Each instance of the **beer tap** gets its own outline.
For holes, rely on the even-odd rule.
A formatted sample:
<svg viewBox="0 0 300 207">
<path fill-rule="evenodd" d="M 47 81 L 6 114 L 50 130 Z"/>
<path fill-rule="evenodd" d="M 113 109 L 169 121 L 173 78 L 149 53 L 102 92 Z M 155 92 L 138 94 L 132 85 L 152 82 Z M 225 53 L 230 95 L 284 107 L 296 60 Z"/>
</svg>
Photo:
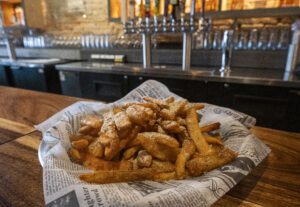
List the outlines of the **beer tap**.
<svg viewBox="0 0 300 207">
<path fill-rule="evenodd" d="M 182 69 L 183 71 L 187 71 L 190 70 L 191 62 L 192 41 L 192 35 L 193 29 L 186 29 L 185 26 L 185 5 L 185 1 L 182 0 L 181 3 L 181 29 L 183 33 L 183 50 L 182 65 Z M 194 25 L 193 21 L 194 17 L 195 2 L 194 0 L 190 3 L 192 3 L 191 8 L 191 13 L 190 11 L 191 16 L 190 19 L 191 17 L 190 24 L 192 21 L 192 25 Z"/>
<path fill-rule="evenodd" d="M 195 8 L 196 0 L 192 0 L 191 2 L 190 17 L 190 22 L 189 24 L 191 33 L 192 32 L 194 32 L 195 28 L 195 18 L 194 20 L 195 12 Z"/>
<path fill-rule="evenodd" d="M 178 0 L 170 0 L 170 3 L 172 7 L 170 18 L 171 33 L 172 31 L 173 33 L 177 32 L 177 21 L 176 23 L 177 17 L 176 19 L 177 15 L 178 11 L 177 13 L 178 5 Z"/>
<path fill-rule="evenodd" d="M 142 34 L 143 53 L 143 65 L 144 69 L 150 68 L 151 66 L 151 34 L 149 34 L 153 31 L 151 31 L 150 18 L 150 0 L 146 0 L 145 3 L 145 24 L 143 29 L 141 30 Z"/>
<path fill-rule="evenodd" d="M 182 70 L 186 71 L 190 70 L 191 60 L 192 32 L 193 33 L 195 26 L 195 22 L 194 18 L 195 12 L 195 6 L 196 0 L 192 0 L 191 5 L 190 19 L 188 20 L 185 13 L 185 6 L 186 0 L 165 0 L 163 16 L 162 22 L 158 21 L 159 13 L 160 0 L 154 0 L 154 10 L 153 21 L 151 21 L 150 8 L 150 0 L 140 1 L 139 5 L 138 10 L 136 10 L 138 16 L 138 20 L 134 26 L 134 11 L 135 5 L 134 7 L 135 0 L 129 0 L 129 21 L 126 25 L 125 31 L 129 33 L 140 33 L 142 36 L 143 67 L 143 68 L 147 69 L 151 67 L 151 35 L 156 33 L 165 32 L 173 32 L 171 33 L 179 32 L 183 32 L 183 43 Z M 204 18 L 204 14 L 202 14 L 201 20 L 205 19 Z"/>
<path fill-rule="evenodd" d="M 153 22 L 154 32 L 156 33 L 160 32 L 160 25 L 158 19 L 159 14 L 159 10 L 160 0 L 155 0 L 154 3 L 154 18 L 153 16 L 154 24 Z"/>
<path fill-rule="evenodd" d="M 139 33 L 143 33 L 144 31 L 144 24 L 143 19 L 145 15 L 145 10 L 144 6 L 143 1 L 140 1 L 140 4 L 138 6 L 138 11 L 137 9 L 138 16 L 138 20 L 135 27 L 136 27 L 136 31 Z"/>
<path fill-rule="evenodd" d="M 187 23 L 186 25 L 185 16 L 185 0 L 179 0 L 180 16 L 180 28 L 181 32 L 185 32 L 188 27 Z"/>
<path fill-rule="evenodd" d="M 230 71 L 230 67 L 232 55 L 232 46 L 233 30 L 225 30 L 223 35 L 222 46 L 221 66 L 220 71 L 222 73 L 227 73 Z"/>
<path fill-rule="evenodd" d="M 134 21 L 135 17 L 135 0 L 129 0 L 129 24 L 130 30 L 128 30 L 132 33 L 136 32 L 135 31 L 135 19 Z"/>
<path fill-rule="evenodd" d="M 168 18 L 169 6 L 169 0 L 165 0 L 164 5 L 164 11 L 162 23 L 162 31 L 164 32 L 168 32 L 169 25 L 168 23 L 167 16 Z"/>
<path fill-rule="evenodd" d="M 195 49 L 203 49 L 205 46 L 205 42 L 207 30 L 207 24 L 205 18 L 205 0 L 202 0 L 201 15 L 201 17 L 199 19 L 198 28 L 196 32 L 196 33 L 193 34 L 193 44 Z"/>
</svg>

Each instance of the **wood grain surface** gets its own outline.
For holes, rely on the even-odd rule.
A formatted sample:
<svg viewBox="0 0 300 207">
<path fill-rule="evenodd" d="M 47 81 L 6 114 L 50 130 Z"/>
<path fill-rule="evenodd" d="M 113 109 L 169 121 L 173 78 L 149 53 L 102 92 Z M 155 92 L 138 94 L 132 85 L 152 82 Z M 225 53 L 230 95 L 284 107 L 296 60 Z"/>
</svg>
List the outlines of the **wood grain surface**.
<svg viewBox="0 0 300 207">
<path fill-rule="evenodd" d="M 0 87 L 0 93 L 4 95 L 7 100 L 0 99 L 0 128 L 8 128 L 5 123 L 12 123 L 8 119 L 21 124 L 12 124 L 9 128 L 17 133 L 12 135 L 6 134 L 8 138 L 12 136 L 11 140 L 3 144 L 0 143 L 0 206 L 44 206 L 42 183 L 42 169 L 39 164 L 37 152 L 41 137 L 39 132 L 30 132 L 26 125 L 32 126 L 33 124 L 37 124 L 46 119 L 58 111 L 80 99 L 51 94 L 23 90 L 3 87 Z M 266 159 L 233 189 L 217 201 L 213 206 L 249 206 L 253 207 L 262 206 L 300 206 L 300 134 L 257 127 L 253 127 L 252 131 L 255 135 L 270 147 L 272 151 Z M 30 133 L 22 137 L 23 130 Z"/>
<path fill-rule="evenodd" d="M 41 136 L 39 132 L 34 132 L 24 136 L 8 143 L 0 145 L 0 206 L 37 206 L 44 206 L 44 202 L 42 184 L 42 169 L 39 163 L 37 156 L 37 151 Z"/>
<path fill-rule="evenodd" d="M 51 116 L 55 113 L 72 104 L 83 99 L 53 94 L 13 88 L 9 87 L 0 86 L 0 92 L 1 96 L 0 101 L 0 117 L 6 119 L 29 125 L 33 126 L 40 123 Z"/>
<path fill-rule="evenodd" d="M 23 124 L 13 121 L 8 120 L 6 119 L 0 118 L 0 144 L 10 141 L 19 137 L 27 134 L 34 131 L 35 129 L 34 127 Z"/>
<path fill-rule="evenodd" d="M 266 144 L 271 148 L 271 152 L 266 159 L 255 168 L 252 172 L 227 194 L 233 197 L 241 199 L 241 200 L 264 206 L 300 206 L 300 134 L 258 127 L 253 127 L 252 132 Z"/>
</svg>

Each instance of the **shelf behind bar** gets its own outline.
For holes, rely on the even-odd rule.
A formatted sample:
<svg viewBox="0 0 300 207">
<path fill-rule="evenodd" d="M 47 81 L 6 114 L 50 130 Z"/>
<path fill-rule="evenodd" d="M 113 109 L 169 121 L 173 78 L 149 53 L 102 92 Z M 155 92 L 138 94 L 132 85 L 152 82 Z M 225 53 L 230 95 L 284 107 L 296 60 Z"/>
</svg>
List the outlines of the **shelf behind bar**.
<svg viewBox="0 0 300 207">
<path fill-rule="evenodd" d="M 205 15 L 206 18 L 217 19 L 229 19 L 244 18 L 248 18 L 275 17 L 287 17 L 300 16 L 300 7 L 287 7 L 283 8 L 264 8 L 249 10 L 238 10 L 222 11 L 206 12 Z M 200 17 L 201 14 L 197 13 L 195 17 Z"/>
<path fill-rule="evenodd" d="M 69 60 L 89 60 L 92 54 L 118 54 L 125 55 L 127 62 L 132 63 L 142 64 L 142 56 L 141 49 L 91 49 L 82 49 L 42 48 L 16 48 L 17 58 L 57 58 Z M 242 51 L 233 51 L 232 64 L 233 67 L 267 68 L 272 69 L 277 69 L 284 70 L 287 55 L 287 51 L 260 51 L 244 50 Z M 221 51 L 217 50 L 193 50 L 192 55 L 191 64 L 194 66 L 215 66 L 219 67 L 221 60 Z M 166 65 L 170 64 L 175 65 L 180 65 L 182 60 L 182 51 L 178 49 L 152 49 L 152 63 L 157 64 Z M 5 48 L 0 48 L 0 57 L 7 58 L 7 53 Z"/>
</svg>

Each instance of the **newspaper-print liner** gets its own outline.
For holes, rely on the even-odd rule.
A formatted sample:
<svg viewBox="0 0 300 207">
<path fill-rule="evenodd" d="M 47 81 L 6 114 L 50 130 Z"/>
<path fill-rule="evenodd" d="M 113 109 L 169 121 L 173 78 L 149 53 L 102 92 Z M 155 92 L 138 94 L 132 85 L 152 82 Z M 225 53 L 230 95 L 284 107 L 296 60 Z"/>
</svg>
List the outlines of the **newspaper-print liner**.
<svg viewBox="0 0 300 207">
<path fill-rule="evenodd" d="M 201 126 L 218 121 L 221 123 L 220 131 L 225 146 L 239 153 L 238 158 L 226 165 L 211 171 L 199 177 L 188 178 L 184 180 L 174 180 L 158 183 L 160 182 L 149 181 L 122 183 L 99 185 L 85 183 L 78 179 L 78 175 L 91 171 L 81 166 L 71 162 L 66 152 L 70 147 L 69 135 L 76 132 L 80 126 L 80 120 L 84 117 L 90 114 L 100 115 L 104 112 L 122 103 L 136 101 L 142 101 L 142 96 L 150 96 L 156 98 L 165 98 L 169 96 L 173 96 L 177 99 L 182 98 L 168 90 L 166 86 L 154 80 L 148 80 L 121 99 L 111 104 L 106 104 L 98 102 L 78 102 L 70 106 L 59 112 L 44 122 L 35 127 L 43 133 L 43 138 L 39 148 L 38 154 L 40 162 L 43 167 L 43 187 L 46 206 L 210 206 L 238 183 L 242 179 L 266 157 L 271 150 L 251 133 L 248 129 L 255 125 L 256 119 L 243 113 L 230 109 L 209 104 L 205 104 L 205 109 L 198 111 L 201 118 Z"/>
</svg>

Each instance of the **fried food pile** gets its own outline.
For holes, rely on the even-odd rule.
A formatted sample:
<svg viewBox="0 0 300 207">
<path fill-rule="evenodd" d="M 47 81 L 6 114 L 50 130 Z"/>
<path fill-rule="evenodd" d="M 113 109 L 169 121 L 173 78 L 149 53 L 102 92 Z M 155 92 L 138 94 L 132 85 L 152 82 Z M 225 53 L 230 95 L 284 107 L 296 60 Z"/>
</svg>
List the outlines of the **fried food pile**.
<svg viewBox="0 0 300 207">
<path fill-rule="evenodd" d="M 175 101 L 174 97 L 170 97 L 164 100 L 156 99 L 149 97 L 144 97 L 144 102 L 138 102 L 126 103 L 103 114 L 103 117 L 89 116 L 81 121 L 81 126 L 77 134 L 69 136 L 72 146 L 69 150 L 68 153 L 72 161 L 95 171 L 94 173 L 84 174 L 80 175 L 80 179 L 87 182 L 103 184 L 107 183 L 124 182 L 144 180 L 150 180 L 161 181 L 173 179 L 183 179 L 189 176 L 198 176 L 206 172 L 226 164 L 236 158 L 237 154 L 231 150 L 223 146 L 219 133 L 211 133 L 220 128 L 220 123 L 214 123 L 200 128 L 197 111 L 203 109 L 205 105 L 198 103 L 190 103 L 185 99 Z"/>
</svg>

